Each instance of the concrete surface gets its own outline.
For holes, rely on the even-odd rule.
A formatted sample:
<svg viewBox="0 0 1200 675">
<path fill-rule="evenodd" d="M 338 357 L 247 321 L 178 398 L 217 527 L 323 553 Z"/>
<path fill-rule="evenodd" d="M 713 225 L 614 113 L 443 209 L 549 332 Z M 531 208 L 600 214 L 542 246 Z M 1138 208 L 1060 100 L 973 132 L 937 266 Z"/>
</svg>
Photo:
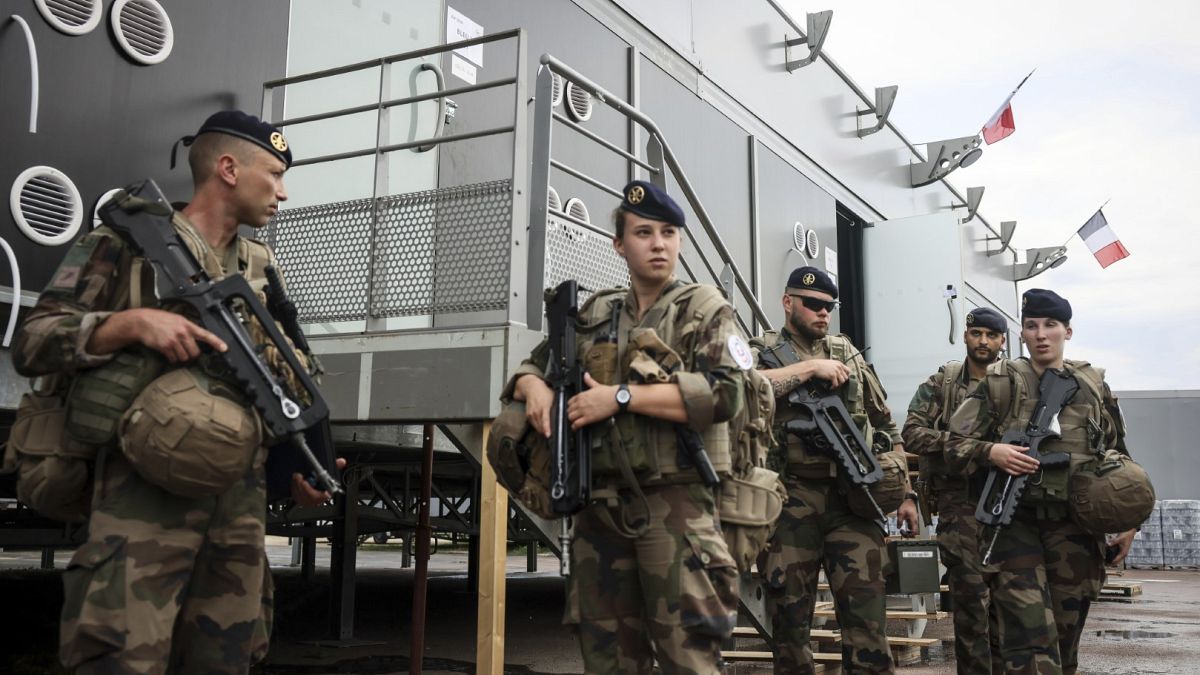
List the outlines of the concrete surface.
<svg viewBox="0 0 1200 675">
<path fill-rule="evenodd" d="M 312 582 L 301 579 L 298 568 L 289 567 L 291 550 L 285 540 L 272 538 L 267 552 L 276 575 L 277 590 L 275 639 L 267 662 L 255 670 L 262 673 L 407 673 L 411 628 L 412 569 L 401 569 L 399 546 L 369 547 L 360 550 L 355 639 L 342 644 L 327 641 L 328 545 L 318 545 L 318 574 Z M 1081 673 L 1108 675 L 1200 673 L 1200 571 L 1127 570 L 1118 580 L 1141 582 L 1143 594 L 1122 602 L 1102 601 L 1093 605 L 1081 647 Z M 560 625 L 564 584 L 557 574 L 557 559 L 547 553 L 539 556 L 539 572 L 527 573 L 525 553 L 515 550 L 508 560 L 506 671 L 513 673 L 574 673 L 582 670 L 574 636 Z M 35 551 L 0 551 L 0 597 L 6 610 L 0 623 L 0 673 L 56 672 L 53 659 L 61 592 L 58 576 L 70 553 L 58 553 L 54 571 L 36 570 L 41 555 Z M 425 657 L 426 673 L 473 672 L 475 599 L 468 589 L 466 551 L 444 549 L 431 557 Z M 954 673 L 951 621 L 931 622 L 924 635 L 943 639 L 942 644 L 922 650 L 921 662 L 898 670 L 911 675 L 940 675 Z M 770 666 L 741 664 L 730 668 L 735 673 L 770 673 Z M 763 645 L 742 640 L 738 649 L 755 649 Z M 903 625 L 894 621 L 888 632 L 903 635 Z"/>
</svg>

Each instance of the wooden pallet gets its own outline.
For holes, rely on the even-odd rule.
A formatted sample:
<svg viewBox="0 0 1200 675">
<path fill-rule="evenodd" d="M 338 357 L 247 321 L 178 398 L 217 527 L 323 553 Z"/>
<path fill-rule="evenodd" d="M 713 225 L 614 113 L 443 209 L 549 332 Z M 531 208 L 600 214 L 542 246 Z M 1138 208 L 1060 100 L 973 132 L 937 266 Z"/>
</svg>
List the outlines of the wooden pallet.
<svg viewBox="0 0 1200 675">
<path fill-rule="evenodd" d="M 1101 597 L 1118 597 L 1131 598 L 1142 594 L 1142 586 L 1139 582 L 1129 581 L 1117 581 L 1108 583 L 1102 588 Z"/>
<path fill-rule="evenodd" d="M 924 619 L 932 621 L 944 619 L 949 615 L 945 611 L 927 612 L 904 610 L 887 610 L 886 617 L 890 620 L 911 620 Z M 815 616 L 823 618 L 836 618 L 835 611 L 831 607 L 826 609 L 817 609 L 814 613 Z"/>
</svg>

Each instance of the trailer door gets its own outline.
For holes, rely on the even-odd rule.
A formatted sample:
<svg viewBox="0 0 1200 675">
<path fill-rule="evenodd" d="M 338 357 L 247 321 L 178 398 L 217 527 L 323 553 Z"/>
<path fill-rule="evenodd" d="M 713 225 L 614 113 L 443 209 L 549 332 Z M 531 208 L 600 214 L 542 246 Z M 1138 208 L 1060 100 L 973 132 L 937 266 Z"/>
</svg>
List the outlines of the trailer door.
<svg viewBox="0 0 1200 675">
<path fill-rule="evenodd" d="M 957 212 L 947 212 L 871 223 L 864 231 L 863 240 L 865 303 L 865 345 L 871 347 L 866 356 L 874 366 L 888 394 L 888 404 L 898 424 L 903 424 L 909 401 L 918 386 L 948 360 L 964 358 L 963 334 L 963 270 L 961 261 L 960 230 Z"/>
</svg>

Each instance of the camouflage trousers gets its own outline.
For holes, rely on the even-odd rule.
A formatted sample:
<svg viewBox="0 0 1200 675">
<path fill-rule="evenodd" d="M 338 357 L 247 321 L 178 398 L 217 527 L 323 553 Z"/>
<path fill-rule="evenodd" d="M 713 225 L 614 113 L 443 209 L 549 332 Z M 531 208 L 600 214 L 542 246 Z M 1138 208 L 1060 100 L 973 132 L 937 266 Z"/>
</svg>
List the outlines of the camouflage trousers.
<svg viewBox="0 0 1200 675">
<path fill-rule="evenodd" d="M 98 469 L 88 541 L 76 551 L 64 575 L 65 598 L 60 634 L 60 660 L 78 673 L 247 673 L 252 663 L 265 657 L 272 620 L 272 582 L 264 551 L 265 495 L 262 461 L 254 462 L 244 479 L 218 496 L 198 499 L 175 496 L 143 480 L 119 451 L 110 451 Z"/>
<path fill-rule="evenodd" d="M 981 563 L 979 544 L 981 526 L 975 518 L 975 501 L 970 499 L 964 490 L 943 492 L 938 495 L 938 519 L 937 538 L 942 562 L 946 567 L 950 594 L 953 600 L 953 616 L 956 664 L 959 675 L 988 675 L 1003 673 L 1003 665 L 999 659 L 998 630 L 995 613 L 990 610 L 990 591 Z"/>
<path fill-rule="evenodd" d="M 1084 532 L 1069 519 L 1056 520 L 1037 518 L 1031 510 L 1021 509 L 1011 525 L 1001 532 L 993 553 L 989 584 L 998 622 L 1000 653 L 1006 673 L 1055 674 L 1073 675 L 1078 670 L 1078 647 L 1091 602 L 1098 597 L 1104 582 L 1103 541 Z M 990 540 L 991 530 L 984 527 L 982 547 Z"/>
<path fill-rule="evenodd" d="M 835 481 L 787 478 L 789 498 L 779 521 L 766 558 L 767 609 L 771 619 L 775 644 L 775 673 L 814 673 L 812 652 L 809 644 L 819 573 L 823 565 L 833 594 L 835 611 L 841 635 L 843 669 L 848 673 L 892 673 L 894 668 L 886 636 L 886 609 L 885 572 L 887 556 L 881 531 L 876 524 L 851 512 Z"/>
<path fill-rule="evenodd" d="M 632 536 L 616 523 L 630 523 L 646 515 L 641 499 L 622 491 L 619 502 L 611 507 L 598 500 L 576 515 L 571 546 L 572 569 L 567 586 L 566 623 L 577 628 L 586 673 L 650 673 L 654 659 L 663 673 L 704 674 L 721 672 L 720 643 L 730 636 L 736 623 L 738 604 L 737 570 L 714 518 L 715 503 L 711 491 L 698 483 L 644 488 L 650 514 L 645 529 Z"/>
</svg>

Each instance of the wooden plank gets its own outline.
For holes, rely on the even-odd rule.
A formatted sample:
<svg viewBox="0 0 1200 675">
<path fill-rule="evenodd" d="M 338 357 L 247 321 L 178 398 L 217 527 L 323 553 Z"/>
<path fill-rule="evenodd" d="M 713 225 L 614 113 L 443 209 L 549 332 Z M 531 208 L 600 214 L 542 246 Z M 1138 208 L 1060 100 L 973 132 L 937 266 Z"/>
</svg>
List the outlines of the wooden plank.
<svg viewBox="0 0 1200 675">
<path fill-rule="evenodd" d="M 1142 586 L 1140 583 L 1131 581 L 1118 581 L 1107 583 L 1102 589 L 1102 595 L 1117 597 L 1134 597 L 1142 594 Z"/>
<path fill-rule="evenodd" d="M 927 647 L 941 642 L 941 640 L 936 638 L 922 638 L 910 637 L 888 636 L 889 646 L 896 647 Z"/>
<path fill-rule="evenodd" d="M 887 619 L 906 620 L 915 620 L 919 619 L 934 620 L 939 620 L 947 617 L 948 613 L 943 611 L 931 612 L 896 610 L 887 610 Z M 830 608 L 828 609 L 819 609 L 814 612 L 815 616 L 826 618 L 836 618 L 834 610 Z"/>
<path fill-rule="evenodd" d="M 773 662 L 773 653 L 768 651 L 723 650 L 722 655 L 723 659 L 727 661 L 756 662 Z M 841 663 L 842 657 L 841 653 L 823 652 L 813 652 L 814 662 L 833 663 Z"/>
<path fill-rule="evenodd" d="M 830 587 L 828 583 L 823 582 L 818 584 L 818 591 L 829 591 Z M 949 586 L 944 584 L 939 586 L 939 591 L 945 593 L 949 593 Z"/>
<path fill-rule="evenodd" d="M 476 657 L 476 675 L 502 675 L 504 668 L 505 607 L 506 590 L 505 581 L 507 546 L 508 493 L 498 482 L 490 464 L 486 459 L 481 462 L 480 547 Z M 490 433 L 491 422 L 484 422 L 481 443 L 486 447 Z"/>
</svg>

